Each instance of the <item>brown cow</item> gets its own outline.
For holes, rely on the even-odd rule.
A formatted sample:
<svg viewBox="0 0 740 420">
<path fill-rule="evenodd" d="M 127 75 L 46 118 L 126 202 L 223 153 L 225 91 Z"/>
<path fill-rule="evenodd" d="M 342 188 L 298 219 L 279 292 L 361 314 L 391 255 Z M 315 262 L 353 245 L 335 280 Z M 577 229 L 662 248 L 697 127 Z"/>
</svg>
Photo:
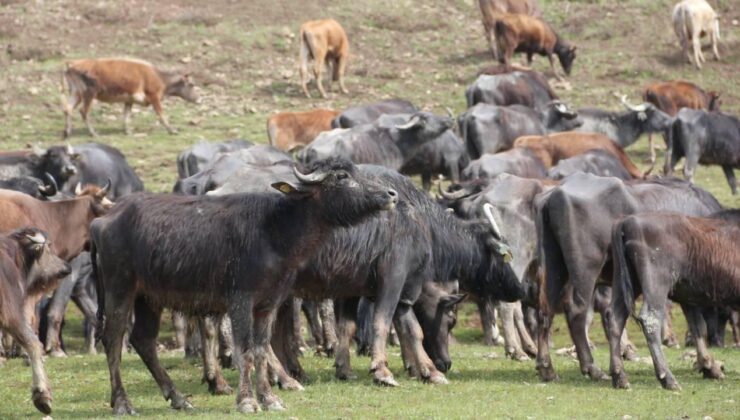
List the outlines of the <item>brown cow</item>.
<svg viewBox="0 0 740 420">
<path fill-rule="evenodd" d="M 348 92 L 344 84 L 344 75 L 349 57 L 349 43 L 345 31 L 339 23 L 331 18 L 323 20 L 309 21 L 301 25 L 299 37 L 300 47 L 299 62 L 302 88 L 307 98 L 311 97 L 307 88 L 308 61 L 313 58 L 314 62 L 313 74 L 322 97 L 327 98 L 327 94 L 322 85 L 321 74 L 325 63 L 332 68 L 332 76 L 329 80 L 329 90 L 332 81 L 338 81 L 342 92 L 347 94 Z"/>
<path fill-rule="evenodd" d="M 560 161 L 583 153 L 590 150 L 600 149 L 608 152 L 617 158 L 633 178 L 642 179 L 645 175 L 638 169 L 625 153 L 621 147 L 602 134 L 578 132 L 564 132 L 541 136 L 523 136 L 514 141 L 514 147 L 521 147 L 530 149 L 543 163 L 549 169 Z"/>
<path fill-rule="evenodd" d="M 645 101 L 651 103 L 662 111 L 671 116 L 675 116 L 681 108 L 703 109 L 710 111 L 719 111 L 721 103 L 720 98 L 720 93 L 713 91 L 705 91 L 695 84 L 690 82 L 677 80 L 667 82 L 650 84 L 644 91 L 643 96 Z"/>
<path fill-rule="evenodd" d="M 500 54 L 499 61 L 504 64 L 509 64 L 514 52 L 524 52 L 527 56 L 527 62 L 531 65 L 533 53 L 547 56 L 552 70 L 556 77 L 561 78 L 557 73 L 554 66 L 553 54 L 557 55 L 565 73 L 570 75 L 573 62 L 576 57 L 576 48 L 565 41 L 551 28 L 549 24 L 540 19 L 522 14 L 507 14 L 500 17 L 496 22 L 495 26 L 496 40 Z"/>
<path fill-rule="evenodd" d="M 498 59 L 498 52 L 496 45 L 495 24 L 498 18 L 503 15 L 509 13 L 513 13 L 524 14 L 537 17 L 541 17 L 541 12 L 538 4 L 536 0 L 479 0 L 479 6 L 482 16 L 482 21 L 486 38 L 489 44 L 494 60 Z"/>
<path fill-rule="evenodd" d="M 281 150 L 289 151 L 297 147 L 303 146 L 314 140 L 321 132 L 331 130 L 331 121 L 341 112 L 329 109 L 317 109 L 312 111 L 300 112 L 285 112 L 272 115 L 267 122 L 267 130 L 271 145 Z"/>
<path fill-rule="evenodd" d="M 28 355 L 33 374 L 32 400 L 37 409 L 45 414 L 51 414 L 51 391 L 43 364 L 43 348 L 29 321 L 29 312 L 33 312 L 35 297 L 45 294 L 54 288 L 60 279 L 68 275 L 71 271 L 69 266 L 52 252 L 45 233 L 36 228 L 22 228 L 5 235 L 0 235 L 0 329 L 9 333 Z"/>
<path fill-rule="evenodd" d="M 94 99 L 104 103 L 124 103 L 124 129 L 127 135 L 131 133 L 129 123 L 132 107 L 134 103 L 144 106 L 152 105 L 161 122 L 171 135 L 177 132 L 171 127 L 163 111 L 162 102 L 164 96 L 178 96 L 189 102 L 199 103 L 199 96 L 188 74 L 164 71 L 147 62 L 133 59 L 106 58 L 104 59 L 86 59 L 69 62 L 63 76 L 63 90 L 65 86 L 69 96 L 62 101 L 66 120 L 64 137 L 68 137 L 72 131 L 71 113 L 81 102 L 82 106 L 80 112 L 90 134 L 95 137 L 96 133 L 88 119 L 89 110 Z"/>
</svg>

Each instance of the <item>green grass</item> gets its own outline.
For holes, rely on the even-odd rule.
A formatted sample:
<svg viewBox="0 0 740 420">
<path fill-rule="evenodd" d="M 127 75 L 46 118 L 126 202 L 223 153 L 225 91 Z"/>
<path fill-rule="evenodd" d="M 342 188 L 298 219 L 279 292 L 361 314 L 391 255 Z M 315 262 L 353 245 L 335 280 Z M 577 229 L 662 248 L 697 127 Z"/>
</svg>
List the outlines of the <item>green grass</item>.
<svg viewBox="0 0 740 420">
<path fill-rule="evenodd" d="M 327 107 L 339 108 L 389 97 L 406 97 L 425 109 L 444 114 L 446 106 L 460 113 L 465 108 L 464 90 L 480 67 L 491 64 L 475 0 L 368 0 L 364 2 L 272 0 L 194 2 L 190 0 L 151 2 L 116 2 L 95 0 L 27 2 L 8 0 L 0 3 L 0 150 L 18 150 L 31 143 L 46 146 L 60 143 L 63 126 L 59 86 L 64 60 L 92 56 L 136 56 L 168 67 L 191 71 L 204 92 L 204 104 L 196 106 L 169 99 L 164 106 L 180 135 L 168 135 L 148 108 L 133 115 L 134 136 L 123 136 L 120 106 L 95 105 L 92 116 L 102 142 L 121 148 L 150 191 L 170 191 L 176 177 L 176 154 L 199 139 L 220 140 L 237 136 L 265 143 L 265 120 L 272 112 Z M 451 350 L 454 363 L 449 386 L 429 386 L 404 378 L 396 348 L 391 350 L 390 364 L 403 386 L 395 390 L 371 386 L 368 358 L 353 359 L 358 380 L 346 384 L 334 381 L 332 361 L 308 356 L 302 360 L 312 381 L 303 393 L 278 392 L 290 409 L 285 413 L 259 415 L 302 418 L 347 417 L 408 417 L 621 418 L 625 416 L 655 418 L 737 418 L 740 389 L 738 370 L 740 355 L 736 349 L 713 350 L 716 357 L 726 362 L 727 380 L 703 381 L 681 357 L 683 350 L 666 350 L 671 368 L 684 388 L 679 394 L 661 390 L 649 364 L 627 363 L 633 391 L 613 391 L 608 383 L 593 383 L 580 375 L 575 361 L 554 355 L 561 383 L 542 385 L 535 376 L 534 363 L 485 358 L 492 350 L 479 345 L 480 334 L 468 320 L 454 332 L 460 340 Z M 683 63 L 669 22 L 673 0 L 627 0 L 623 1 L 541 1 L 547 17 L 565 38 L 578 45 L 578 55 L 571 78 L 572 90 L 559 90 L 560 97 L 576 107 L 621 108 L 613 93 L 625 93 L 636 103 L 644 86 L 658 80 L 687 79 L 723 94 L 723 110 L 740 115 L 740 35 L 732 20 L 740 18 L 736 0 L 714 1 L 722 25 L 721 62 L 709 61 L 701 72 Z M 329 16 L 339 19 L 349 34 L 352 53 L 347 83 L 350 95 L 332 94 L 329 100 L 303 98 L 297 79 L 297 29 L 302 21 Z M 54 417 L 104 417 L 110 414 L 108 377 L 104 356 L 87 357 L 76 354 L 81 347 L 79 317 L 73 309 L 66 336 L 73 357 L 47 361 L 54 392 Z M 220 418 L 233 415 L 234 397 L 210 397 L 200 383 L 200 370 L 177 354 L 163 353 L 163 360 L 182 392 L 192 394 L 197 417 Z M 17 359 L 0 366 L 0 418 L 40 417 L 30 402 L 30 371 Z M 138 356 L 124 357 L 124 381 L 134 404 L 143 417 L 174 417 Z M 740 207 L 740 196 L 732 197 L 719 167 L 699 167 L 695 180 L 728 207 Z M 607 369 L 608 356 L 602 332 L 594 329 L 598 365 Z M 627 151 L 637 164 L 645 168 L 647 140 L 643 139 Z M 71 144 L 91 142 L 78 116 Z M 559 316 L 555 334 L 556 348 L 571 342 Z M 641 333 L 633 329 L 632 335 L 641 356 L 648 356 Z M 546 58 L 537 57 L 534 68 L 549 72 Z M 686 329 L 681 314 L 677 316 L 679 335 Z M 229 370 L 226 377 L 234 386 L 236 374 Z"/>
</svg>

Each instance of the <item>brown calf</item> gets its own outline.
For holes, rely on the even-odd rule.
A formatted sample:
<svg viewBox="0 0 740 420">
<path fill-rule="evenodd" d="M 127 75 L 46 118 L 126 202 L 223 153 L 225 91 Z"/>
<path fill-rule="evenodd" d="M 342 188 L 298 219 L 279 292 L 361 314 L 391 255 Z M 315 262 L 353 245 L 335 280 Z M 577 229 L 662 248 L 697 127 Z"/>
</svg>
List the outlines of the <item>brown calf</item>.
<svg viewBox="0 0 740 420">
<path fill-rule="evenodd" d="M 559 78 L 554 66 L 553 54 L 557 55 L 562 67 L 566 74 L 570 74 L 573 62 L 576 57 L 576 46 L 572 46 L 565 41 L 543 20 L 523 14 L 507 14 L 500 17 L 496 22 L 495 26 L 496 40 L 500 54 L 499 61 L 504 64 L 509 64 L 514 52 L 524 52 L 527 56 L 527 62 L 531 65 L 533 54 L 540 54 L 548 57 L 553 73 Z"/>
<path fill-rule="evenodd" d="M 719 111 L 721 102 L 719 98 L 721 94 L 715 91 L 706 92 L 694 83 L 683 81 L 671 81 L 667 82 L 650 84 L 644 91 L 643 96 L 645 101 L 651 103 L 662 111 L 671 116 L 675 116 L 681 108 L 703 109 L 710 111 Z"/>
<path fill-rule="evenodd" d="M 33 374 L 32 400 L 37 409 L 45 414 L 51 414 L 51 391 L 43 364 L 43 348 L 29 321 L 29 313 L 34 310 L 36 298 L 55 288 L 59 280 L 70 273 L 70 268 L 66 263 L 52 253 L 45 233 L 35 228 L 23 228 L 6 235 L 0 235 L 0 329 L 9 333 L 28 355 Z"/>
<path fill-rule="evenodd" d="M 496 43 L 495 24 L 498 18 L 504 14 L 511 13 L 524 14 L 537 17 L 541 17 L 541 12 L 538 4 L 536 0 L 479 0 L 479 7 L 481 12 L 485 35 L 492 53 L 494 60 L 499 59 Z"/>
<path fill-rule="evenodd" d="M 92 137 L 97 135 L 87 117 L 94 98 L 103 103 L 124 103 L 124 131 L 130 135 L 129 121 L 133 103 L 143 106 L 152 106 L 160 121 L 171 134 L 177 133 L 170 125 L 163 111 L 162 102 L 164 96 L 179 96 L 187 101 L 196 103 L 200 100 L 189 75 L 160 70 L 148 62 L 130 59 L 105 58 L 107 59 L 86 59 L 69 62 L 63 76 L 63 89 L 65 84 L 68 95 L 63 102 L 66 121 L 64 137 L 68 137 L 72 131 L 71 113 L 78 105 L 83 104 L 80 113 Z"/>
<path fill-rule="evenodd" d="M 309 21 L 301 25 L 299 37 L 300 46 L 299 61 L 302 89 L 307 97 L 311 98 L 307 88 L 308 62 L 312 58 L 314 62 L 313 74 L 322 97 L 326 98 L 327 94 L 322 85 L 321 74 L 325 63 L 332 68 L 332 76 L 329 81 L 329 89 L 332 80 L 339 82 L 340 88 L 343 93 L 348 93 L 344 83 L 344 76 L 349 56 L 349 43 L 345 31 L 339 23 L 331 18 L 323 20 Z"/>
<path fill-rule="evenodd" d="M 528 148 L 549 168 L 557 164 L 560 160 L 579 155 L 587 151 L 597 149 L 606 151 L 617 158 L 632 177 L 639 179 L 644 177 L 643 173 L 636 167 L 619 145 L 615 143 L 603 134 L 578 132 L 564 132 L 541 136 L 523 136 L 514 141 L 514 147 Z"/>
<path fill-rule="evenodd" d="M 312 111 L 300 112 L 286 112 L 275 114 L 268 118 L 267 123 L 267 130 L 271 145 L 281 150 L 289 151 L 297 147 L 303 146 L 314 140 L 321 132 L 331 130 L 331 121 L 341 112 L 329 109 L 317 109 Z"/>
</svg>

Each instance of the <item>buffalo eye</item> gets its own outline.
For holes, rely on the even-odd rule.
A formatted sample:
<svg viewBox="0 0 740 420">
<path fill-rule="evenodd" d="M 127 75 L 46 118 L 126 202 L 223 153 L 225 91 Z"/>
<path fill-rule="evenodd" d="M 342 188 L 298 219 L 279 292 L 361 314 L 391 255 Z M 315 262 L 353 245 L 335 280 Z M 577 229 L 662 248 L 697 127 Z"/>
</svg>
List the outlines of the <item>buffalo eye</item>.
<svg viewBox="0 0 740 420">
<path fill-rule="evenodd" d="M 337 180 L 341 180 L 346 179 L 348 178 L 348 174 L 344 172 L 340 172 L 339 174 L 338 172 L 336 176 Z"/>
</svg>

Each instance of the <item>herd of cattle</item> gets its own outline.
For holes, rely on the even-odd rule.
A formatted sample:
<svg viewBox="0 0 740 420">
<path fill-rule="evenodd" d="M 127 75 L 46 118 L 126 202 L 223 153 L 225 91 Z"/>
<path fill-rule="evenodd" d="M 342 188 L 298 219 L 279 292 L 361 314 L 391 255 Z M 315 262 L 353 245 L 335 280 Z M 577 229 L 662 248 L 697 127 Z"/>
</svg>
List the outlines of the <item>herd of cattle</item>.
<svg viewBox="0 0 740 420">
<path fill-rule="evenodd" d="M 149 194 L 121 151 L 99 142 L 0 153 L 0 314 L 0 355 L 26 354 L 33 370 L 32 401 L 41 412 L 51 413 L 51 391 L 42 356 L 65 356 L 61 327 L 68 302 L 72 299 L 85 315 L 86 350 L 94 354 L 98 337 L 105 348 L 111 379 L 111 406 L 115 414 L 135 414 L 120 374 L 121 351 L 129 345 L 136 350 L 174 409 L 192 408 L 158 360 L 157 340 L 163 309 L 173 310 L 178 345 L 203 356 L 203 379 L 214 394 L 232 393 L 222 374 L 221 366 L 238 367 L 237 409 L 242 412 L 284 409 L 272 386 L 299 390 L 305 375 L 298 360 L 304 345 L 300 314 L 303 310 L 318 350 L 336 358 L 336 377 L 349 379 L 351 342 L 371 356 L 370 372 L 376 384 L 398 385 L 387 365 L 386 345 L 396 334 L 408 374 L 441 385 L 452 363 L 448 348 L 458 303 L 469 297 L 479 305 L 486 343 L 501 341 L 512 359 L 537 358 L 536 368 L 543 381 L 557 380 L 549 352 L 554 313 L 564 311 L 582 373 L 596 380 L 609 378 L 594 362 L 587 333 L 595 311 L 601 314 L 611 353 L 610 374 L 615 387 L 629 388 L 622 360 L 636 357 L 624 327 L 638 297 L 644 301 L 636 317 L 646 337 L 658 380 L 667 390 L 680 388 L 664 358 L 661 343 L 676 343 L 670 325 L 670 300 L 682 306 L 698 356 L 697 365 L 706 378 L 723 378 L 722 366 L 708 352 L 707 345 L 723 345 L 725 325 L 731 322 L 735 343 L 740 345 L 740 223 L 740 210 L 723 209 L 715 197 L 692 183 L 697 164 L 721 164 L 734 195 L 737 191 L 733 168 L 740 167 L 740 119 L 720 111 L 719 95 L 682 80 L 647 86 L 640 106 L 621 98 L 625 112 L 572 108 L 557 96 L 542 73 L 509 64 L 513 52 L 556 54 L 569 74 L 577 49 L 564 41 L 542 19 L 535 1 L 480 1 L 485 30 L 500 65 L 484 68 L 464 93 L 468 109 L 455 118 L 424 112 L 407 100 L 393 99 L 338 111 L 326 109 L 272 115 L 267 122 L 268 146 L 243 140 L 195 144 L 177 157 L 178 176 L 172 194 Z M 90 135 L 96 135 L 87 117 L 93 100 L 123 103 L 126 133 L 133 104 L 151 105 L 168 131 L 174 132 L 160 106 L 164 96 L 178 96 L 195 103 L 199 97 L 189 76 L 160 70 L 146 62 L 128 59 L 93 59 L 70 62 L 64 74 L 66 137 L 72 134 L 71 111 L 79 105 Z M 301 80 L 307 96 L 307 59 L 314 58 L 319 91 L 324 62 L 333 67 L 332 77 L 345 92 L 343 77 L 349 45 L 341 25 L 334 20 L 309 22 L 301 27 Z M 667 144 L 663 177 L 641 172 L 624 151 L 644 134 L 662 133 Z M 683 156 L 685 181 L 671 176 L 674 167 Z M 423 190 L 416 187 L 406 175 L 421 175 Z M 440 176 L 453 182 L 441 189 Z"/>
</svg>

